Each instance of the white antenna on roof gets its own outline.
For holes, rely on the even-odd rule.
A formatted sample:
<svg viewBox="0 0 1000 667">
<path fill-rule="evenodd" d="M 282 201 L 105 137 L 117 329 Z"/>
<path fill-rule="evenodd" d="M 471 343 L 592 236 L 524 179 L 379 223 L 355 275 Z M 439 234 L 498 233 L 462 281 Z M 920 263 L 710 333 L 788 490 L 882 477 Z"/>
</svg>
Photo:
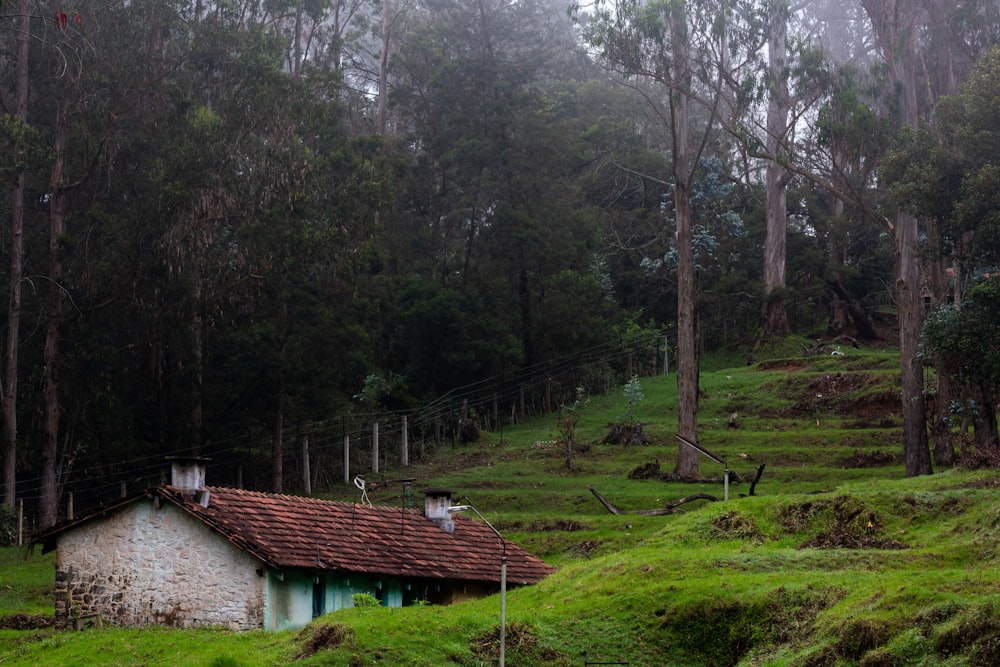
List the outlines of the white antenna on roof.
<svg viewBox="0 0 1000 667">
<path fill-rule="evenodd" d="M 361 490 L 361 503 L 369 506 L 370 507 L 373 505 L 367 495 L 366 488 L 366 483 L 362 475 L 356 475 L 353 481 L 356 487 Z"/>
</svg>

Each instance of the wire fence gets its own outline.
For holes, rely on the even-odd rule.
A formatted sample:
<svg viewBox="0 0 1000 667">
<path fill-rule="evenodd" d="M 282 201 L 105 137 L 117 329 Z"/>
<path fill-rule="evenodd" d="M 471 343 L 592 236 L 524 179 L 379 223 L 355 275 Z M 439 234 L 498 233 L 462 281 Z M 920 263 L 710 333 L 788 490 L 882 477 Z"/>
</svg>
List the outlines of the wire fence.
<svg viewBox="0 0 1000 667">
<path fill-rule="evenodd" d="M 338 485 L 351 484 L 354 476 L 361 473 L 371 481 L 386 483 L 391 475 L 406 475 L 407 465 L 450 456 L 481 430 L 496 433 L 530 419 L 556 411 L 577 399 L 579 387 L 588 395 L 607 393 L 635 376 L 647 377 L 668 372 L 676 331 L 669 329 L 655 332 L 645 331 L 609 344 L 599 345 L 520 369 L 508 377 L 492 377 L 450 390 L 416 409 L 404 411 L 348 412 L 320 421 L 294 425 L 282 431 L 281 488 L 284 493 L 323 493 Z M 65 467 L 60 472 L 59 521 L 82 516 L 116 499 L 170 481 L 165 456 L 196 456 L 208 459 L 207 484 L 261 491 L 274 491 L 273 433 L 249 432 L 187 450 L 142 455 L 110 462 Z M 17 500 L 25 535 L 36 529 L 41 489 L 41 477 L 18 479 Z"/>
</svg>

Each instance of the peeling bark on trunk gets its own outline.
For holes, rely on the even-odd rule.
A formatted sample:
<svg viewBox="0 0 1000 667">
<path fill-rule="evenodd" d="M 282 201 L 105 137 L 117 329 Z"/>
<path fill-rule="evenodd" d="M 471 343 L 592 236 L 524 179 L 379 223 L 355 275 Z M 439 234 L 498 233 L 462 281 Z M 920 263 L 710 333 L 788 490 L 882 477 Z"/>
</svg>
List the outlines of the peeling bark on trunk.
<svg viewBox="0 0 1000 667">
<path fill-rule="evenodd" d="M 908 477 L 932 473 L 926 426 L 926 405 L 924 395 L 923 361 L 919 353 L 919 346 L 922 321 L 923 301 L 921 296 L 916 258 L 906 256 L 913 253 L 916 242 L 917 224 L 910 216 L 900 215 L 897 219 L 897 251 L 900 263 L 897 281 L 897 298 L 899 306 L 900 350 L 902 369 L 902 402 L 905 470 Z"/>
<path fill-rule="evenodd" d="M 692 215 L 690 199 L 691 171 L 689 148 L 689 90 L 692 78 L 689 60 L 685 6 L 680 2 L 674 9 L 671 19 L 671 45 L 676 83 L 670 93 L 674 153 L 673 157 L 674 201 L 678 263 L 677 370 L 678 396 L 678 433 L 693 442 L 697 442 L 698 364 L 695 335 L 695 282 L 692 240 Z M 679 475 L 693 477 L 698 474 L 698 452 L 680 443 L 675 471 Z"/>
<path fill-rule="evenodd" d="M 939 466 L 951 467 L 955 463 L 956 453 L 951 424 L 951 405 L 953 393 L 951 378 L 938 359 L 934 359 L 938 371 L 936 375 L 936 391 L 933 417 L 930 418 L 930 434 L 933 463 Z M 942 262 L 940 239 L 937 224 L 932 221 L 927 223 L 927 236 L 930 253 L 928 280 L 933 299 L 936 304 L 942 304 L 947 302 L 948 284 Z"/>
<path fill-rule="evenodd" d="M 778 160 L 769 161 L 766 170 L 766 226 L 764 267 L 765 299 L 763 309 L 763 332 L 765 337 L 783 336 L 789 332 L 789 325 L 784 298 L 787 236 L 787 194 L 788 172 L 778 161 L 788 159 L 785 137 L 787 130 L 788 106 L 788 87 L 785 69 L 786 58 L 787 4 L 775 1 L 771 3 L 771 10 L 768 49 L 770 68 L 770 93 L 767 114 L 767 153 L 778 156 Z"/>
<path fill-rule="evenodd" d="M 894 230 L 896 259 L 896 293 L 899 316 L 899 338 L 902 373 L 903 443 L 906 477 L 932 473 L 927 434 L 922 361 L 918 353 L 923 311 L 918 260 L 918 223 L 914 217 L 901 212 L 896 215 Z M 918 120 L 916 85 L 916 23 L 919 7 L 911 0 L 861 0 L 871 21 L 875 37 L 888 64 L 890 79 L 897 91 L 900 125 L 916 128 Z"/>
<path fill-rule="evenodd" d="M 391 14 L 391 0 L 383 0 L 381 34 L 381 49 L 378 75 L 377 128 L 380 135 L 385 136 L 387 131 L 387 105 L 388 83 L 388 61 L 392 19 Z"/>
<path fill-rule="evenodd" d="M 973 388 L 972 394 L 977 408 L 973 413 L 972 423 L 973 422 L 976 446 L 981 449 L 994 449 L 1000 446 L 1000 436 L 998 432 L 996 411 L 994 407 L 995 403 L 993 387 L 982 384 Z"/>
<path fill-rule="evenodd" d="M 44 414 L 41 446 L 42 464 L 40 487 L 40 527 L 49 527 L 57 522 L 59 498 L 56 464 L 58 456 L 59 432 L 61 413 L 59 377 L 60 353 L 60 336 L 63 320 L 64 293 L 61 283 L 62 271 L 59 249 L 61 238 L 66 230 L 67 192 L 64 187 L 64 173 L 66 146 L 68 139 L 68 125 L 65 100 L 60 100 L 57 106 L 53 145 L 54 159 L 51 173 L 48 302 L 48 312 L 43 359 L 43 378 Z"/>
</svg>

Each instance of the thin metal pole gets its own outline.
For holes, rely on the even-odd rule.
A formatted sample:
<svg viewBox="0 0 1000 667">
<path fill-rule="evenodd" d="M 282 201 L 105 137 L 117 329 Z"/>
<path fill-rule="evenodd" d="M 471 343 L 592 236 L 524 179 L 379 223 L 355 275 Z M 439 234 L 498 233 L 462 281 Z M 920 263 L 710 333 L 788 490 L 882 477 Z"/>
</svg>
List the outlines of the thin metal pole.
<svg viewBox="0 0 1000 667">
<path fill-rule="evenodd" d="M 500 622 L 500 637 L 499 660 L 500 667 L 505 667 L 505 649 L 506 627 L 506 581 L 507 559 L 505 551 L 505 542 L 504 545 L 504 551 L 501 561 L 501 599 Z"/>
<path fill-rule="evenodd" d="M 472 510 L 492 531 L 496 535 L 500 542 L 502 550 L 501 559 L 501 597 L 500 620 L 500 634 L 499 663 L 500 667 L 505 667 L 506 616 L 506 570 L 507 564 L 506 541 L 501 534 L 479 511 L 466 496 L 465 499 L 467 505 L 460 507 L 450 508 L 454 510 L 467 508 Z"/>
</svg>

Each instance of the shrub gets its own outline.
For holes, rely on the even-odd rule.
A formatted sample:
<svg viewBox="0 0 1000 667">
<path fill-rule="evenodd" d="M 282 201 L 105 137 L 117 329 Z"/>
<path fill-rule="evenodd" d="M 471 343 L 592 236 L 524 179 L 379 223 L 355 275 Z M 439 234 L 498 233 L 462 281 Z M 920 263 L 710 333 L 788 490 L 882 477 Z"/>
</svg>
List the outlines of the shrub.
<svg viewBox="0 0 1000 667">
<path fill-rule="evenodd" d="M 369 608 L 381 606 L 381 603 L 377 598 L 370 594 L 366 593 L 356 593 L 352 595 L 353 605 L 359 608 Z"/>
</svg>

